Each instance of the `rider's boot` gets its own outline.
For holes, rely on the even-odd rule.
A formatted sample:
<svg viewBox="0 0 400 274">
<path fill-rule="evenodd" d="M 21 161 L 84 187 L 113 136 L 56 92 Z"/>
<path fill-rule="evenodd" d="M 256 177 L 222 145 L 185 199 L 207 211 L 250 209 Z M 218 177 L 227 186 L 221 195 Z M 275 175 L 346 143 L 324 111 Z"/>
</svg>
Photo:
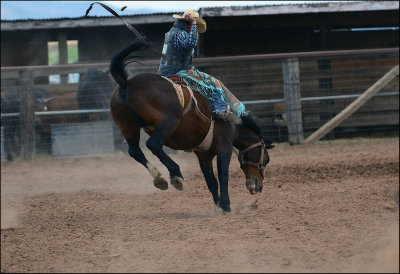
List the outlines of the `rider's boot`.
<svg viewBox="0 0 400 274">
<path fill-rule="evenodd" d="M 240 124 L 241 122 L 241 120 L 237 115 L 230 111 L 228 107 L 225 103 L 216 101 L 217 102 L 212 102 L 214 111 L 212 112 L 212 116 L 215 118 L 220 119 L 231 122 L 236 125 Z"/>
<path fill-rule="evenodd" d="M 241 122 L 241 120 L 237 115 L 230 111 L 226 110 L 221 110 L 223 111 L 213 111 L 212 115 L 214 118 L 221 119 L 225 121 L 228 121 L 236 125 L 239 125 Z"/>
<path fill-rule="evenodd" d="M 241 122 L 241 118 L 237 116 L 237 115 L 230 111 L 228 111 L 226 118 L 226 120 L 231 122 L 235 125 L 239 125 Z"/>
</svg>

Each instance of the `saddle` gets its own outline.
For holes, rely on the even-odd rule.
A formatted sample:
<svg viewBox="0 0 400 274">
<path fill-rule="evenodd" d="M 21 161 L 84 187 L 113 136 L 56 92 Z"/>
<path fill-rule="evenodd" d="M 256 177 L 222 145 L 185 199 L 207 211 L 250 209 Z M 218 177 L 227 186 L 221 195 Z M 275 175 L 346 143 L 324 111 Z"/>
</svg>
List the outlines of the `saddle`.
<svg viewBox="0 0 400 274">
<path fill-rule="evenodd" d="M 183 115 L 185 115 L 190 109 L 194 101 L 196 113 L 204 120 L 210 122 L 210 128 L 206 138 L 200 146 L 202 146 L 204 142 L 209 142 L 209 145 L 211 145 L 214 120 L 210 121 L 198 108 L 196 99 L 193 95 L 193 91 L 197 92 L 212 102 L 219 101 L 227 105 L 228 110 L 228 119 L 236 124 L 240 122 L 239 116 L 248 114 L 246 113 L 244 105 L 225 87 L 221 81 L 205 73 L 201 72 L 194 68 L 190 70 L 184 70 L 180 71 L 176 74 L 168 76 L 163 78 L 169 81 L 173 86 L 181 105 L 184 110 Z M 185 106 L 183 90 L 187 90 L 190 94 L 190 102 Z"/>
<path fill-rule="evenodd" d="M 162 76 L 163 78 L 167 80 L 172 84 L 174 88 L 179 101 L 183 109 L 183 116 L 190 110 L 193 104 L 196 112 L 201 119 L 205 121 L 210 123 L 210 127 L 206 136 L 203 140 L 200 145 L 192 149 L 198 151 L 207 151 L 211 146 L 213 137 L 214 125 L 214 120 L 211 120 L 201 112 L 197 105 L 197 101 L 193 94 L 191 87 L 187 86 L 181 79 L 179 75 L 175 74 L 176 75 L 171 75 L 166 77 Z M 183 90 L 189 93 L 189 102 L 186 104 L 184 95 Z M 191 152 L 192 150 L 186 150 L 186 152 Z"/>
<path fill-rule="evenodd" d="M 210 75 L 200 71 L 195 68 L 190 69 L 192 70 L 182 70 L 177 73 L 182 81 L 183 81 L 194 90 L 198 91 L 202 95 L 205 97 L 214 105 L 214 103 L 222 103 L 226 105 L 228 109 L 239 117 L 242 115 L 246 115 L 245 107 L 229 90 L 220 80 Z"/>
<path fill-rule="evenodd" d="M 197 105 L 197 101 L 193 94 L 193 93 L 192 89 L 188 86 L 182 81 L 181 81 L 179 76 L 175 74 L 176 75 L 171 75 L 166 77 L 162 76 L 163 78 L 167 80 L 172 84 L 174 88 L 179 101 L 182 108 L 184 108 L 183 117 L 189 110 L 193 103 L 194 103 L 196 112 L 200 115 L 200 119 L 201 118 L 207 122 L 210 122 L 210 118 L 209 120 L 200 110 Z M 189 92 L 189 101 L 186 105 L 185 101 L 185 98 L 183 93 L 184 89 L 188 94 Z"/>
</svg>

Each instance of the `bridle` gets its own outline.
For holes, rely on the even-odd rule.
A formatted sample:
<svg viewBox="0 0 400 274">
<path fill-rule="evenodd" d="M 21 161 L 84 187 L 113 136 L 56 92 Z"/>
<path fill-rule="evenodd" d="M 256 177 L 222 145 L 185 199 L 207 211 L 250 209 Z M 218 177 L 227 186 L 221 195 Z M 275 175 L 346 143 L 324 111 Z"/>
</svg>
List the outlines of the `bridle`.
<svg viewBox="0 0 400 274">
<path fill-rule="evenodd" d="M 234 150 L 238 157 L 241 169 L 244 169 L 245 164 L 246 165 L 251 165 L 257 167 L 263 175 L 263 171 L 267 163 L 264 159 L 265 157 L 266 144 L 262 139 L 261 141 L 246 148 L 242 150 L 239 150 L 239 154 Z M 252 149 L 257 148 L 255 147 L 261 146 L 260 161 L 257 163 L 250 161 L 244 159 L 244 154 Z"/>
</svg>

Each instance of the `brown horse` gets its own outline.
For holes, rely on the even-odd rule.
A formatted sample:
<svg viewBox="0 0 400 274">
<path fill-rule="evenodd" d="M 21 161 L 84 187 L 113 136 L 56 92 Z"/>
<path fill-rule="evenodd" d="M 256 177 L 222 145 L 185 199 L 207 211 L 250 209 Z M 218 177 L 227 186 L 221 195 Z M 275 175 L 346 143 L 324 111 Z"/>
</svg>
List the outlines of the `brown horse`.
<svg viewBox="0 0 400 274">
<path fill-rule="evenodd" d="M 130 156 L 147 168 L 154 179 L 154 185 L 158 188 L 164 190 L 168 188 L 168 183 L 154 166 L 150 164 L 139 147 L 140 129 L 143 128 L 150 136 L 146 143 L 150 151 L 159 158 L 169 171 L 171 184 L 178 190 L 182 190 L 183 177 L 178 164 L 173 161 L 163 150 L 163 145 L 178 150 L 193 150 L 198 158 L 200 167 L 213 198 L 215 205 L 227 212 L 231 212 L 228 191 L 228 171 L 232 153 L 232 147 L 236 147 L 239 151 L 239 161 L 246 177 L 246 186 L 252 195 L 261 191 L 264 177 L 263 171 L 269 160 L 267 148 L 272 148 L 271 141 L 261 135 L 261 131 L 249 114 L 241 117 L 242 122 L 238 125 L 219 119 L 215 119 L 212 124 L 212 110 L 211 105 L 207 98 L 196 92 L 191 94 L 184 89 L 184 107 L 180 103 L 174 88 L 170 82 L 157 74 L 149 73 L 142 73 L 128 80 L 125 68 L 128 55 L 134 51 L 149 46 L 139 40 L 135 41 L 113 56 L 110 67 L 110 72 L 119 85 L 114 91 L 111 98 L 110 108 L 113 119 L 119 127 L 129 146 L 128 152 Z M 199 146 L 208 134 L 211 127 L 212 138 L 209 145 L 205 148 Z M 214 175 L 212 160 L 217 155 L 218 181 Z M 220 193 L 218 195 L 218 182 L 219 180 Z"/>
</svg>

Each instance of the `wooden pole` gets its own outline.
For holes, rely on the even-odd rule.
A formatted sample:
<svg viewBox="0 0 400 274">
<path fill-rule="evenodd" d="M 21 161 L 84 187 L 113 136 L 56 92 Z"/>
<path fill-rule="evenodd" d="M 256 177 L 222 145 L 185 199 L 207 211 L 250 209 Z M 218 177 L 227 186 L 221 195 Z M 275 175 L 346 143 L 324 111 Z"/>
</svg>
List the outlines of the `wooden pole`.
<svg viewBox="0 0 400 274">
<path fill-rule="evenodd" d="M 284 84 L 284 89 L 285 111 L 286 112 L 289 140 L 290 145 L 299 144 L 303 143 L 304 139 L 303 135 L 302 114 L 301 105 L 300 82 L 299 69 L 298 58 L 286 58 L 282 63 L 283 76 Z"/>
<path fill-rule="evenodd" d="M 355 100 L 343 110 L 333 118 L 311 135 L 303 142 L 306 144 L 315 143 L 350 116 L 369 100 L 370 98 L 378 92 L 384 87 L 393 79 L 399 74 L 399 65 L 397 65 L 393 68 L 377 81 Z"/>
<path fill-rule="evenodd" d="M 34 91 L 33 72 L 30 70 L 26 71 L 20 71 L 19 75 L 20 79 L 21 86 L 20 95 L 20 129 L 21 147 L 20 156 L 22 160 L 30 161 L 35 159 L 36 153 L 35 123 L 34 108 L 35 104 L 34 99 Z"/>
<path fill-rule="evenodd" d="M 58 34 L 59 55 L 59 64 L 63 65 L 68 63 L 68 54 L 67 39 L 67 35 L 65 31 L 60 31 Z M 65 85 L 68 84 L 68 74 L 61 74 L 60 77 L 60 83 L 61 85 Z"/>
</svg>

